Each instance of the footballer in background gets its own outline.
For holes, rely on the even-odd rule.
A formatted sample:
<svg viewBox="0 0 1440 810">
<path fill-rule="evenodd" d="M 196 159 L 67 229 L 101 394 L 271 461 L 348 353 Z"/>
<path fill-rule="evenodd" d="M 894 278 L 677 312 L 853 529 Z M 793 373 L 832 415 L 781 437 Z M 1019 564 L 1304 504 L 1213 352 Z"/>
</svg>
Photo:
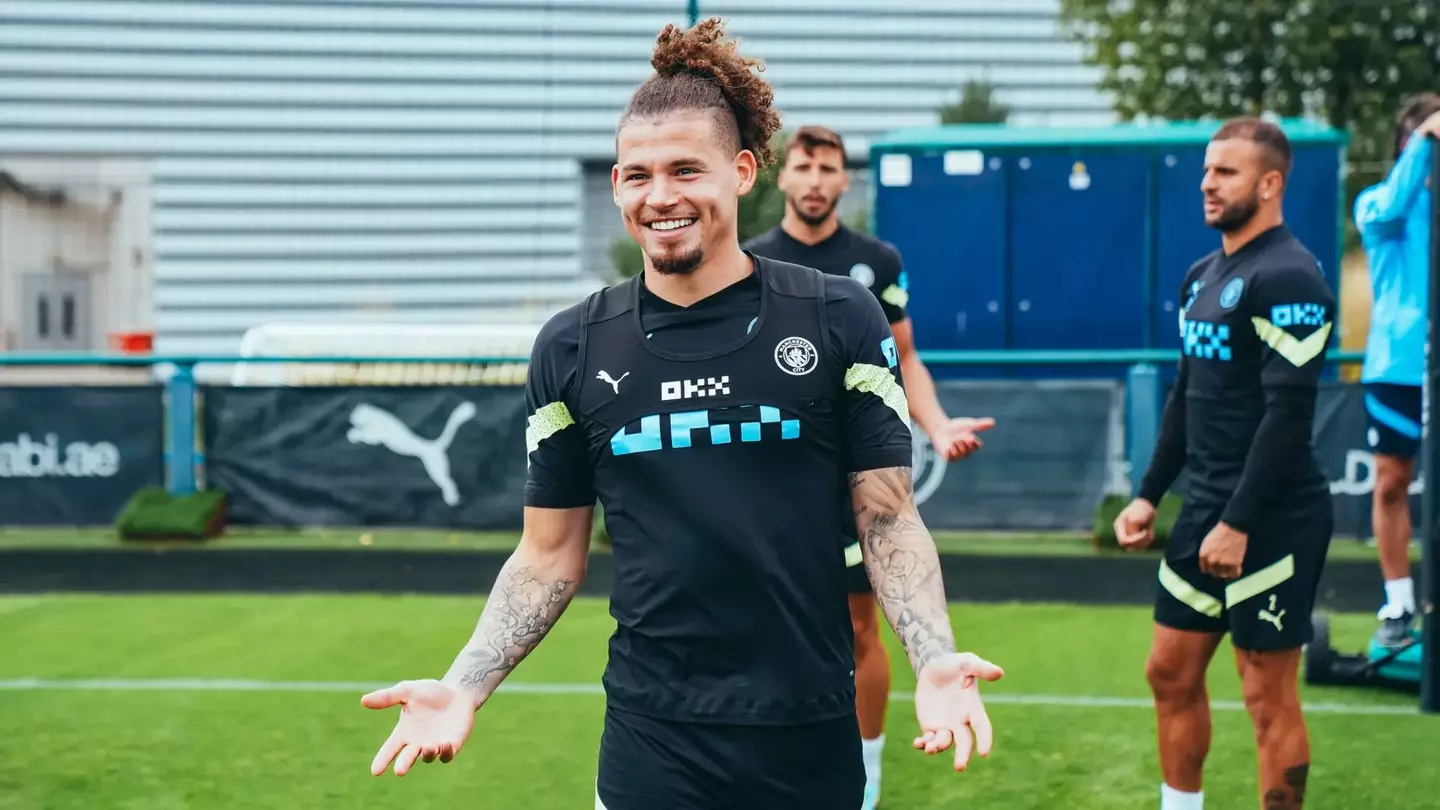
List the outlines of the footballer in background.
<svg viewBox="0 0 1440 810">
<path fill-rule="evenodd" d="M 755 255 L 818 269 L 828 274 L 848 276 L 866 287 L 876 296 L 891 326 L 910 417 L 927 435 L 936 453 L 948 461 L 965 458 L 982 445 L 976 434 L 994 426 L 994 419 L 950 418 L 938 400 L 933 379 L 915 351 L 912 326 L 906 311 L 908 296 L 906 275 L 899 252 L 888 244 L 847 227 L 838 216 L 838 202 L 849 187 L 843 138 L 831 129 L 814 125 L 799 128 L 784 144 L 776 184 L 787 200 L 783 222 L 742 246 Z M 878 802 L 884 725 L 891 682 L 890 663 L 880 636 L 877 602 L 862 562 L 859 539 L 852 533 L 845 537 L 849 567 L 850 609 L 855 640 L 857 707 L 867 779 L 866 800 L 862 810 L 872 810 Z"/>
</svg>

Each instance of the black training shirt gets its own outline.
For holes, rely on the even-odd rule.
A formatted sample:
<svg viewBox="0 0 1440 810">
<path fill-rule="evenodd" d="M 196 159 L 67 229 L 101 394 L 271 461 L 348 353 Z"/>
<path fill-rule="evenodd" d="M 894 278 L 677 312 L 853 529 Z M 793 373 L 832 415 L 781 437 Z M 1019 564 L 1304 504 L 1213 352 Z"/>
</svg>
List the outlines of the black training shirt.
<svg viewBox="0 0 1440 810">
<path fill-rule="evenodd" d="M 761 256 L 816 269 L 831 275 L 849 276 L 870 290 L 880 302 L 889 323 L 893 324 L 905 319 L 908 300 L 908 279 L 899 253 L 890 245 L 872 237 L 855 231 L 841 224 L 831 236 L 813 245 L 796 240 L 779 225 L 744 244 L 746 249 Z"/>
<path fill-rule="evenodd" d="M 615 577 L 610 609 L 617 623 L 604 682 L 611 706 L 665 718 L 735 723 L 801 723 L 853 714 L 853 654 L 843 550 L 835 541 L 848 497 L 846 472 L 910 465 L 911 441 L 893 339 L 879 304 L 857 282 L 758 257 L 755 274 L 690 307 L 675 307 L 645 292 L 642 276 L 601 292 L 551 318 L 535 342 L 527 382 L 528 506 L 567 509 L 600 501 L 613 542 Z"/>
<path fill-rule="evenodd" d="M 1277 526 L 1290 515 L 1316 508 L 1314 499 L 1328 496 L 1328 482 L 1312 445 L 1315 403 L 1334 317 L 1335 299 L 1314 257 L 1283 224 L 1261 234 L 1230 256 L 1218 249 L 1189 268 L 1181 290 L 1180 328 L 1183 354 L 1152 464 L 1141 486 L 1140 496 L 1157 504 L 1183 467 L 1188 474 L 1187 502 L 1223 509 L 1221 519 L 1238 530 L 1249 532 L 1258 521 Z"/>
<path fill-rule="evenodd" d="M 794 238 L 779 225 L 745 243 L 745 248 L 757 255 L 816 269 L 833 276 L 847 276 L 868 288 L 879 302 L 889 323 L 894 324 L 907 318 L 908 281 L 900 255 L 891 245 L 841 225 L 832 235 L 815 244 L 808 244 Z M 847 546 L 859 539 L 850 504 L 845 503 L 841 537 Z"/>
</svg>

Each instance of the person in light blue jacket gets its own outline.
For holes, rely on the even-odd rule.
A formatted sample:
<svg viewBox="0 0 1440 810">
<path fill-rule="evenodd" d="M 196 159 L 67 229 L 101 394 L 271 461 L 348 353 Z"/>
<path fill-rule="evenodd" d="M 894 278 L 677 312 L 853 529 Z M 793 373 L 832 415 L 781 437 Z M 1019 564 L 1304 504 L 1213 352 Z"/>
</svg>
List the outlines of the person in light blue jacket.
<svg viewBox="0 0 1440 810">
<path fill-rule="evenodd" d="M 1428 186 L 1435 137 L 1440 139 L 1440 95 L 1426 93 L 1409 101 L 1397 119 L 1396 162 L 1385 179 L 1358 194 L 1353 213 L 1368 260 L 1374 300 L 1362 374 L 1367 416 L 1366 442 L 1375 456 L 1372 520 L 1387 600 L 1380 612 L 1376 641 L 1391 647 L 1406 638 L 1415 619 L 1416 605 L 1408 555 L 1412 532 L 1408 491 L 1414 476 L 1414 460 L 1420 444 L 1428 317 L 1431 192 Z"/>
</svg>

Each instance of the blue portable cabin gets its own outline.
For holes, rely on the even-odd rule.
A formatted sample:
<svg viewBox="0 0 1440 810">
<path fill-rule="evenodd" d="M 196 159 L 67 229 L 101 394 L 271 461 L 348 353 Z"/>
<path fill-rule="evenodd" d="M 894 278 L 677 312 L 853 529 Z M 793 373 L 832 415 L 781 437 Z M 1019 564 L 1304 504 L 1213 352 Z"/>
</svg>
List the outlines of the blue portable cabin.
<svg viewBox="0 0 1440 810">
<path fill-rule="evenodd" d="M 1219 235 L 1202 222 L 1200 186 L 1206 144 L 1221 122 L 1196 121 L 1083 128 L 1016 127 L 1000 124 L 949 125 L 892 132 L 872 143 L 870 153 L 875 235 L 897 246 L 905 261 L 916 344 L 921 350 L 1118 350 L 1179 348 L 1177 290 L 1187 269 L 1197 259 L 1219 247 Z M 1289 119 L 1277 122 L 1293 144 L 1294 160 L 1285 200 L 1285 220 L 1318 259 L 1338 298 L 1345 200 L 1342 170 L 1348 134 L 1317 122 Z M 936 377 L 1121 377 L 1123 365 L 1076 367 L 933 367 Z"/>
</svg>

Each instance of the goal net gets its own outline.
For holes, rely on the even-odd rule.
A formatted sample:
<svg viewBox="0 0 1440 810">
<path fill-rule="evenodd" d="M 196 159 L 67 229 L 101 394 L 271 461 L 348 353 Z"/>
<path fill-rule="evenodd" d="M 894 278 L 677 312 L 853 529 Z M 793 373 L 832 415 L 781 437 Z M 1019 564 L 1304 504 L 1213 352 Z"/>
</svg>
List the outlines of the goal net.
<svg viewBox="0 0 1440 810">
<path fill-rule="evenodd" d="M 435 385 L 524 385 L 530 351 L 542 324 L 534 323 L 424 325 L 420 324 L 326 325 L 271 324 L 249 329 L 241 342 L 240 356 L 288 358 L 321 357 L 336 361 L 286 361 L 238 362 L 230 372 L 232 386 L 279 386 L 372 385 L 418 386 Z M 373 358 L 397 358 L 393 363 Z M 508 358 L 503 362 L 486 358 Z"/>
</svg>

